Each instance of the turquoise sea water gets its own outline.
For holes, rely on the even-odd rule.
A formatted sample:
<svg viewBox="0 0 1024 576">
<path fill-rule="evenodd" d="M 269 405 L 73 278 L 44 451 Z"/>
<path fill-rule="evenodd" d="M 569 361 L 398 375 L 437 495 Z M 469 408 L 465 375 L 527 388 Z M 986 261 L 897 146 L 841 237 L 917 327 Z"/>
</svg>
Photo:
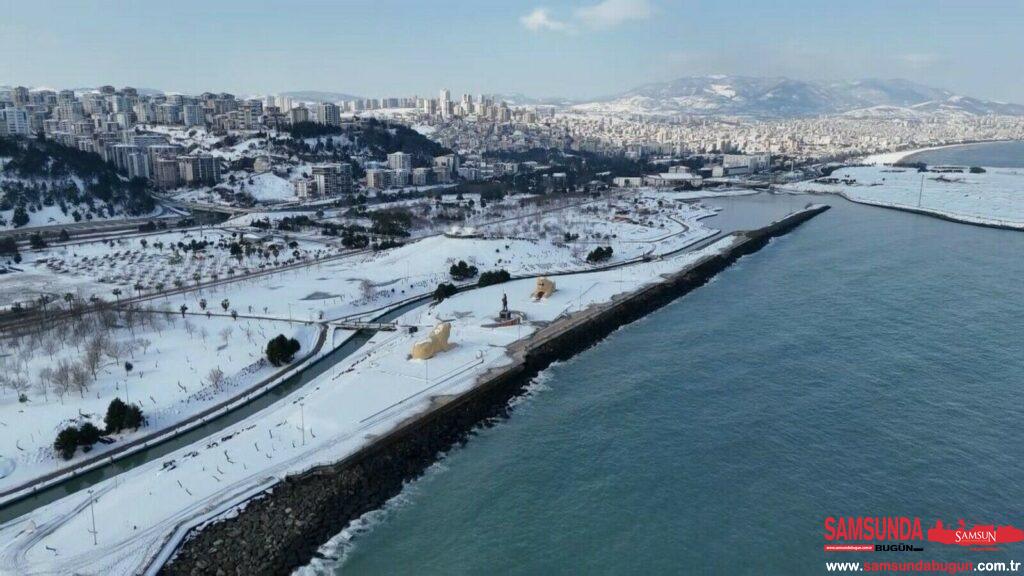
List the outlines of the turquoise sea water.
<svg viewBox="0 0 1024 576">
<path fill-rule="evenodd" d="M 547 370 L 509 418 L 479 432 L 463 447 L 454 450 L 393 502 L 325 549 L 340 560 L 316 563 L 311 572 L 330 574 L 822 574 L 827 560 L 1024 560 L 1024 544 L 1009 545 L 1001 552 L 974 552 L 924 543 L 925 551 L 835 555 L 822 552 L 826 516 L 919 516 L 926 521 L 1024 524 L 1024 262 L 1024 233 L 969 226 L 827 198 L 834 208 L 723 272 L 710 284 L 609 336 L 595 347 Z M 714 202 L 748 211 L 772 199 L 760 196 Z"/>
</svg>

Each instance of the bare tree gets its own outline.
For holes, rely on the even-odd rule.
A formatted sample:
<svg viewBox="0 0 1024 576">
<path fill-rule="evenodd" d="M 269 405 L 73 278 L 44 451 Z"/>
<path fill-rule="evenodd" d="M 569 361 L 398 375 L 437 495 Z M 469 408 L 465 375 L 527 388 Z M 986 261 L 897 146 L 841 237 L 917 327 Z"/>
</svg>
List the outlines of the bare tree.
<svg viewBox="0 0 1024 576">
<path fill-rule="evenodd" d="M 36 387 L 38 391 L 42 392 L 44 399 L 48 401 L 48 391 L 50 387 L 55 385 L 54 371 L 51 367 L 47 366 L 39 370 Z"/>
<path fill-rule="evenodd" d="M 219 367 L 211 369 L 206 378 L 207 383 L 216 390 L 220 391 L 225 379 L 225 376 L 223 372 Z"/>
<path fill-rule="evenodd" d="M 83 357 L 83 364 L 90 372 L 95 380 L 106 346 L 106 338 L 100 333 L 97 334 L 87 342 L 85 353 Z"/>
<path fill-rule="evenodd" d="M 120 362 L 120 357 L 126 350 L 126 345 L 113 339 L 108 339 L 105 343 L 104 352 L 107 356 L 116 362 Z"/>
<path fill-rule="evenodd" d="M 80 395 L 84 396 L 84 392 L 88 390 L 88 386 L 91 380 L 90 372 L 87 366 L 83 363 L 76 363 L 71 366 L 70 373 L 70 382 L 72 389 L 79 391 Z"/>
<path fill-rule="evenodd" d="M 19 397 L 19 399 L 30 389 L 30 383 L 21 373 L 12 373 L 7 376 L 8 387 L 12 389 Z"/>
<path fill-rule="evenodd" d="M 71 381 L 71 363 L 66 359 L 61 359 L 53 371 L 52 380 L 54 385 L 54 389 L 63 401 L 63 396 L 69 392 Z"/>
</svg>

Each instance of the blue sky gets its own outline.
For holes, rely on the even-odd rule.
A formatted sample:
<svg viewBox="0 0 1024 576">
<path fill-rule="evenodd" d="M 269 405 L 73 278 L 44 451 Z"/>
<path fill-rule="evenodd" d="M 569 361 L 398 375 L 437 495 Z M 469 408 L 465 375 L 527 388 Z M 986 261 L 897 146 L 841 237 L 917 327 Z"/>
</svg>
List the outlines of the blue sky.
<svg viewBox="0 0 1024 576">
<path fill-rule="evenodd" d="M 89 86 L 107 83 L 185 92 L 221 90 L 250 95 L 300 89 L 331 90 L 369 96 L 434 94 L 444 86 L 458 92 L 518 92 L 538 96 L 584 97 L 611 94 L 643 83 L 700 74 L 782 75 L 814 81 L 897 76 L 985 98 L 1024 102 L 1024 1 L 860 0 L 693 1 L 689 0 L 507 0 L 350 1 L 172 0 L 161 2 L 117 0 L 0 0 L 0 84 L 63 87 Z"/>
</svg>

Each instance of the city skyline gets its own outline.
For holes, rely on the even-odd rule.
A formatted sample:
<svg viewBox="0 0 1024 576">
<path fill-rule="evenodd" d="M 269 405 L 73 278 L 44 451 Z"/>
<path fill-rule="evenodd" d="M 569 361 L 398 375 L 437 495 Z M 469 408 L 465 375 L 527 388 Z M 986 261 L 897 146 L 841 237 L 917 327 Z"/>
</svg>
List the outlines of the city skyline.
<svg viewBox="0 0 1024 576">
<path fill-rule="evenodd" d="M 786 77 L 819 82 L 896 77 L 979 97 L 1012 102 L 1024 102 L 1024 80 L 1007 72 L 1020 45 L 1013 32 L 1024 22 L 1024 6 L 1010 2 L 945 2 L 939 11 L 932 2 L 864 2 L 843 11 L 805 1 L 774 8 L 745 1 L 724 6 L 707 2 L 672 3 L 658 0 L 526 1 L 480 6 L 455 1 L 425 5 L 396 1 L 334 5 L 310 2 L 221 2 L 214 6 L 188 1 L 175 4 L 173 11 L 153 6 L 119 6 L 99 19 L 92 17 L 107 6 L 93 3 L 36 2 L 30 5 L 7 0 L 0 2 L 0 47 L 8 56 L 0 66 L 0 84 L 70 88 L 91 87 L 98 81 L 182 93 L 218 90 L 242 94 L 264 94 L 298 90 L 334 91 L 368 97 L 433 93 L 443 85 L 453 92 L 524 94 L 534 97 L 595 98 L 615 94 L 638 85 L 680 77 L 713 74 Z"/>
</svg>

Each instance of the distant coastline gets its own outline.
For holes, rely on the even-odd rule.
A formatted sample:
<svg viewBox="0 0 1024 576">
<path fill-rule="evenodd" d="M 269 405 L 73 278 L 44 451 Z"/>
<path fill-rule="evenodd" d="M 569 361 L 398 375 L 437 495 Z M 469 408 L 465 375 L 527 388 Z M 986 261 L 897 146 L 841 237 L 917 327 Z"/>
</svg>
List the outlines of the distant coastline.
<svg viewBox="0 0 1024 576">
<path fill-rule="evenodd" d="M 981 140 L 977 141 L 968 141 L 957 143 L 895 151 L 873 154 L 865 157 L 861 163 L 874 165 L 893 164 L 904 160 L 913 161 L 912 157 L 923 153 L 946 149 L 971 146 L 981 144 L 986 144 L 1004 142 L 1012 142 L 1016 140 Z"/>
<path fill-rule="evenodd" d="M 990 145 L 990 143 L 1022 141 L 1011 139 L 1002 139 L 998 140 L 977 140 L 952 143 L 945 145 L 922 148 L 915 148 L 868 155 L 861 162 L 865 164 L 871 164 L 875 165 L 886 164 L 893 164 L 904 161 L 913 162 L 913 157 L 930 152 L 955 148 L 966 148 L 981 145 Z"/>
</svg>

